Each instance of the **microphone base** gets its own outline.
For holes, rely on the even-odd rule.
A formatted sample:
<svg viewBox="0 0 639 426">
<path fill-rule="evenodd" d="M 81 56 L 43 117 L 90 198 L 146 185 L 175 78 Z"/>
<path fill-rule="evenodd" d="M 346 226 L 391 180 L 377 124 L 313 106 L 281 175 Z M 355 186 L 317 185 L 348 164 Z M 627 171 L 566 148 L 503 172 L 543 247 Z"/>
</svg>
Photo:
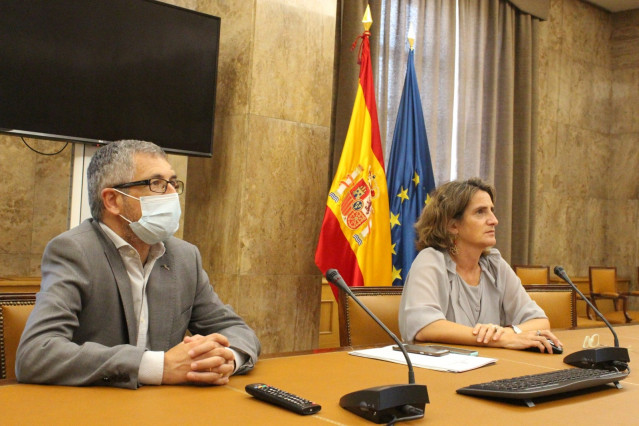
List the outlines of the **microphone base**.
<svg viewBox="0 0 639 426">
<path fill-rule="evenodd" d="M 375 423 L 387 423 L 422 418 L 426 403 L 430 403 L 426 385 L 410 384 L 388 385 L 369 388 L 357 391 L 344 395 L 340 400 L 341 407 L 357 415 Z"/>
<path fill-rule="evenodd" d="M 610 370 L 619 369 L 620 364 L 625 364 L 630 361 L 627 348 L 615 347 L 599 347 L 597 348 L 581 350 L 568 355 L 564 359 L 564 363 L 581 368 L 598 369 L 606 369 Z"/>
</svg>

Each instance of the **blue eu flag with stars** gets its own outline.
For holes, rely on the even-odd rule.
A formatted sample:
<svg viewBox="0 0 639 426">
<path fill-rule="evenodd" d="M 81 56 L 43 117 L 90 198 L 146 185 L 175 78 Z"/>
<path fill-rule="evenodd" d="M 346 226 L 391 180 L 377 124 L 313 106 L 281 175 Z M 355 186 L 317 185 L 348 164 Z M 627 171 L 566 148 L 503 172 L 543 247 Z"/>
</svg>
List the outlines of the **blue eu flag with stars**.
<svg viewBox="0 0 639 426">
<path fill-rule="evenodd" d="M 414 225 L 418 219 L 431 191 L 435 188 L 435 184 L 417 80 L 414 65 L 414 50 L 410 49 L 405 80 L 393 137 L 387 173 L 392 247 L 393 285 L 403 285 L 411 265 L 417 254 L 415 246 L 416 236 Z"/>
</svg>

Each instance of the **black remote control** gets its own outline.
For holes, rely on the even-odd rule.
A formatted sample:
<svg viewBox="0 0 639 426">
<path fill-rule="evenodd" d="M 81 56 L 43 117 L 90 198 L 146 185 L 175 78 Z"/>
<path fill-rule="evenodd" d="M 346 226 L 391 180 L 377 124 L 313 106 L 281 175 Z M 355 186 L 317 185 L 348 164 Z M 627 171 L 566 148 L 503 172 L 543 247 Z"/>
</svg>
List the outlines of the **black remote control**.
<svg viewBox="0 0 639 426">
<path fill-rule="evenodd" d="M 247 393 L 260 400 L 277 405 L 294 412 L 298 414 L 307 415 L 316 413 L 321 410 L 321 406 L 298 396 L 269 385 L 261 383 L 255 383 L 246 385 L 245 389 Z"/>
</svg>

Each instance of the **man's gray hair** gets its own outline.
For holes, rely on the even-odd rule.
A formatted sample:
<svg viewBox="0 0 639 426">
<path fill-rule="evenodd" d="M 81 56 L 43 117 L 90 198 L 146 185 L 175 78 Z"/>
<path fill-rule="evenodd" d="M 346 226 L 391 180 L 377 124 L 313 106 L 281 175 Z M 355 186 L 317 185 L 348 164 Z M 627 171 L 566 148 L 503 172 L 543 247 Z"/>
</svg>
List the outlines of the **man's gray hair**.
<svg viewBox="0 0 639 426">
<path fill-rule="evenodd" d="M 140 153 L 155 155 L 166 159 L 167 155 L 160 147 L 150 142 L 135 140 L 121 140 L 107 144 L 96 151 L 91 160 L 87 170 L 88 190 L 88 199 L 92 217 L 101 220 L 104 207 L 102 200 L 101 193 L 104 188 L 108 188 L 131 181 L 135 172 L 135 166 L 134 155 Z"/>
</svg>

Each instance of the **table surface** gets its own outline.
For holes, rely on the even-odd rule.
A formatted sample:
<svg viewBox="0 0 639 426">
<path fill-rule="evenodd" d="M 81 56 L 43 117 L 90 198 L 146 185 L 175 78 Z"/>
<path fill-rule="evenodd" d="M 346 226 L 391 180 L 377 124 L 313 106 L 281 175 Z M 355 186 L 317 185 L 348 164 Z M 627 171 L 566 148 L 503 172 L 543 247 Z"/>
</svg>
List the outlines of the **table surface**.
<svg viewBox="0 0 639 426">
<path fill-rule="evenodd" d="M 344 351 L 326 351 L 311 354 L 282 356 L 261 359 L 254 370 L 245 376 L 234 376 L 228 385 L 220 387 L 174 386 L 145 386 L 135 390 L 94 387 L 86 388 L 19 384 L 6 380 L 0 388 L 0 421 L 3 425 L 62 424 L 218 424 L 259 425 L 268 424 L 288 425 L 311 424 L 373 424 L 339 407 L 339 399 L 344 394 L 369 387 L 407 383 L 407 366 L 353 356 Z M 461 395 L 455 392 L 459 387 L 491 380 L 568 368 L 563 362 L 564 355 L 552 355 L 501 349 L 479 348 L 479 355 L 498 359 L 496 364 L 463 373 L 449 373 L 415 368 L 416 383 L 427 385 L 430 400 L 423 419 L 404 423 L 438 425 L 467 424 L 548 424 L 567 421 L 572 424 L 636 424 L 639 413 L 639 379 L 631 373 L 622 383 L 622 390 L 609 386 L 593 391 L 537 403 L 535 407 Z M 321 404 L 323 409 L 316 415 L 301 416 L 254 399 L 244 392 L 244 385 L 257 382 L 267 383 Z M 580 350 L 585 336 L 598 332 L 602 345 L 612 345 L 614 339 L 607 328 L 560 330 L 555 333 L 564 344 L 564 354 Z M 639 356 L 639 325 L 615 327 L 621 346 L 629 348 L 631 361 Z"/>
</svg>

